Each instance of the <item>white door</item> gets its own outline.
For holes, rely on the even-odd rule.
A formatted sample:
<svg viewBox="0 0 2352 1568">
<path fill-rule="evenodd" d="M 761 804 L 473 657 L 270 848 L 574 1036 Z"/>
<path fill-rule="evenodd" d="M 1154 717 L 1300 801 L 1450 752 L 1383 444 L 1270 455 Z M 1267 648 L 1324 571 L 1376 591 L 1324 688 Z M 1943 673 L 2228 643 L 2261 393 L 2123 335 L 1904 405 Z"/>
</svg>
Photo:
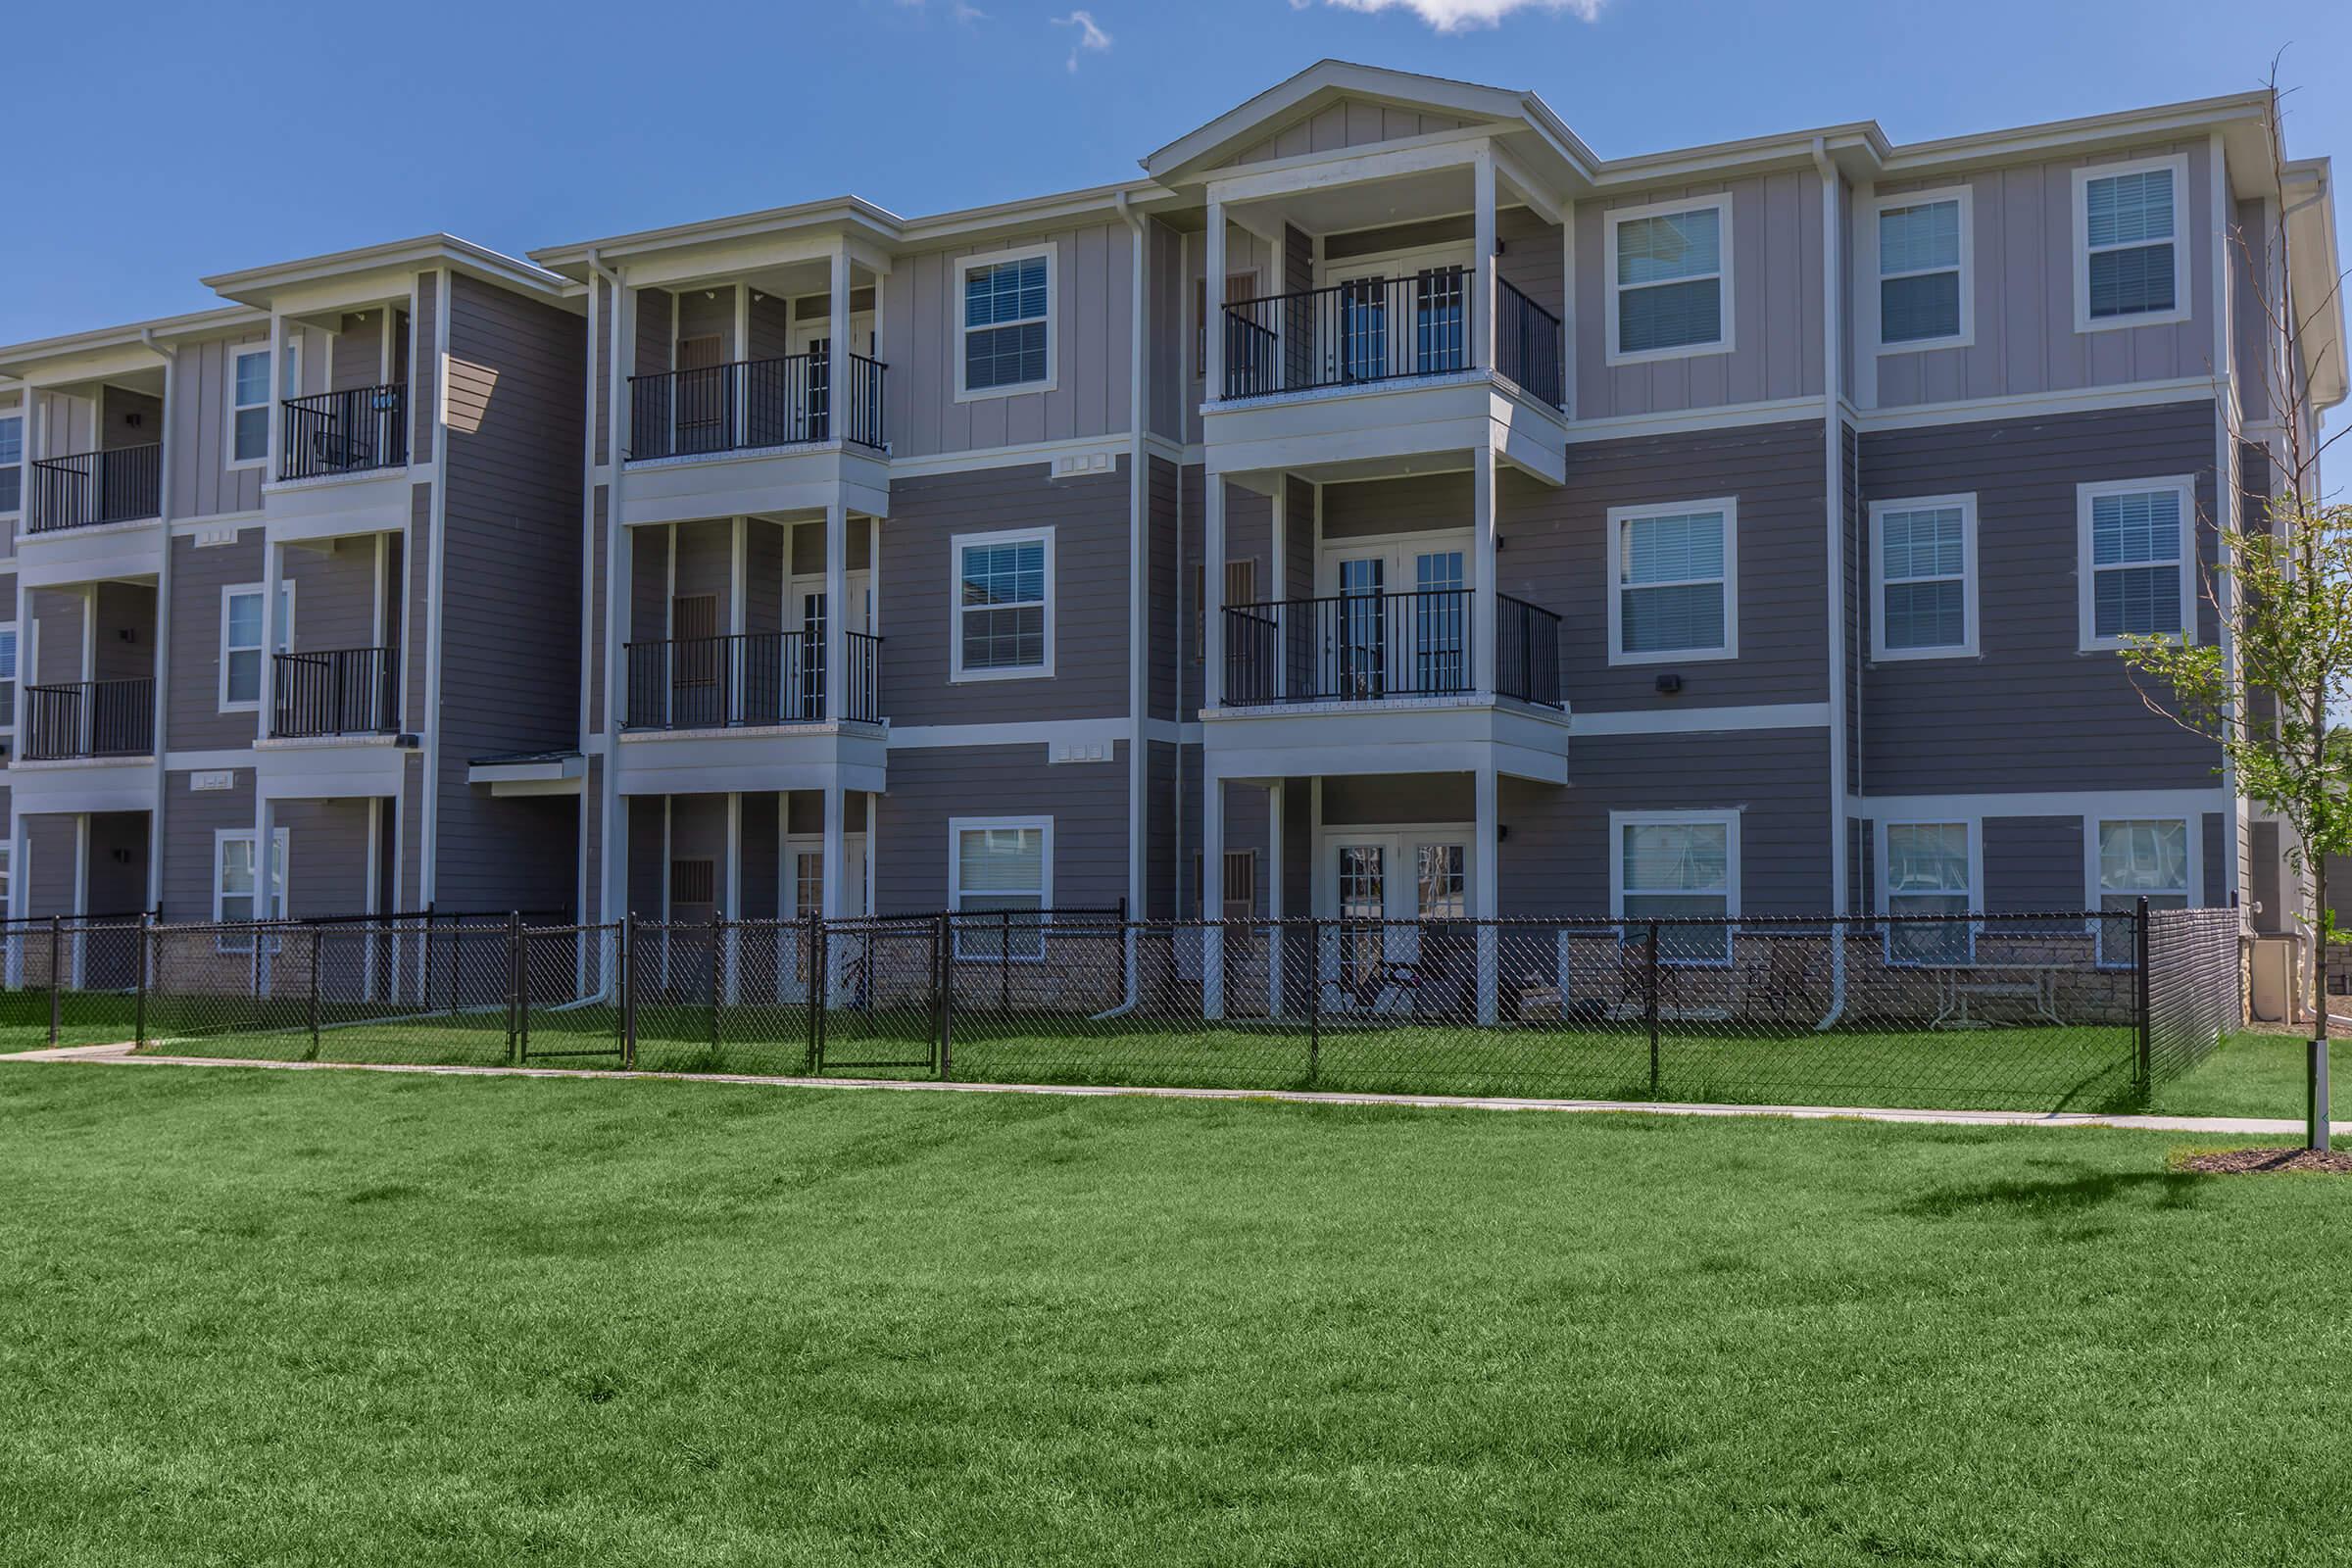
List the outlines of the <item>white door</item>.
<svg viewBox="0 0 2352 1568">
<path fill-rule="evenodd" d="M 1326 906 L 1338 924 L 1325 933 L 1323 962 L 1326 1004 L 1339 1008 L 1382 1011 L 1408 1008 L 1424 977 L 1416 971 L 1424 955 L 1418 923 L 1469 918 L 1470 832 L 1455 827 L 1330 836 L 1325 842 Z"/>
<path fill-rule="evenodd" d="M 799 634 L 787 639 L 785 722 L 812 722 L 823 718 L 824 677 L 823 669 L 827 601 L 823 576 L 795 577 L 787 602 L 787 632 Z M 850 604 L 845 632 L 864 634 L 872 623 L 870 571 L 861 570 L 846 573 Z M 853 678 L 861 673 L 857 662 L 852 663 Z"/>
<path fill-rule="evenodd" d="M 1472 691 L 1476 679 L 1471 641 L 1472 593 L 1467 547 L 1446 539 L 1372 548 L 1335 548 L 1326 556 L 1317 638 L 1326 695 L 1344 700 L 1372 700 L 1389 696 L 1453 695 Z"/>
<path fill-rule="evenodd" d="M 830 318 L 819 318 L 796 326 L 793 339 L 794 353 L 805 356 L 806 407 L 808 412 L 807 440 L 822 440 L 845 434 L 830 427 L 833 381 L 831 370 Z M 852 352 L 870 360 L 876 358 L 876 331 L 871 311 L 853 313 L 850 321 Z M 879 387 L 860 381 L 849 390 L 864 395 L 869 406 L 878 409 Z M 847 434 L 856 434 L 874 426 L 860 422 Z"/>
</svg>

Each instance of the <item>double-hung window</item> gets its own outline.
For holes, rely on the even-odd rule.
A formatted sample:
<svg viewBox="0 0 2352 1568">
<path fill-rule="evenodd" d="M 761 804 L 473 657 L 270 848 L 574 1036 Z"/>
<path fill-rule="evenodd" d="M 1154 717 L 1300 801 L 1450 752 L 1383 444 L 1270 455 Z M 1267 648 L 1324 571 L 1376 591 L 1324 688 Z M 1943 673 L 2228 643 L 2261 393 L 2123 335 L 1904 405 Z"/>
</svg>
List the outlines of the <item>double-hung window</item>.
<svg viewBox="0 0 2352 1568">
<path fill-rule="evenodd" d="M 2094 165 L 2075 171 L 2075 215 L 2077 227 L 2076 330 L 2178 321 L 2187 316 L 2186 247 L 2181 242 L 2187 160 L 2179 156 L 2118 165 Z"/>
<path fill-rule="evenodd" d="M 223 712 L 258 709 L 262 685 L 262 660 L 264 641 L 263 612 L 266 586 L 252 583 L 223 589 L 220 639 L 220 680 L 219 707 Z M 283 653 L 290 649 L 294 604 L 293 583 L 280 581 L 275 651 Z"/>
<path fill-rule="evenodd" d="M 2081 648 L 2115 649 L 2127 635 L 2178 636 L 2194 629 L 2194 512 L 2193 480 L 2177 478 L 2092 483 L 2079 487 L 2079 575 Z"/>
<path fill-rule="evenodd" d="M 1732 347 L 1730 207 L 1722 197 L 1628 209 L 1606 215 L 1607 264 L 1613 296 L 1608 320 L 1607 358 L 1611 364 L 1727 350 Z"/>
<path fill-rule="evenodd" d="M 1051 901 L 1052 818 L 954 818 L 950 825 L 950 907 L 956 915 L 956 951 L 957 957 L 1034 959 L 1044 956 L 1043 919 Z"/>
<path fill-rule="evenodd" d="M 232 409 L 229 435 L 228 466 L 233 468 L 257 466 L 267 463 L 271 394 L 270 354 L 267 345 L 231 349 L 230 369 L 230 397 Z"/>
<path fill-rule="evenodd" d="M 1893 197 L 1878 207 L 1876 223 L 1879 272 L 1879 339 L 1884 348 L 1902 349 L 1964 345 L 1970 338 L 1971 315 L 1968 278 L 1970 194 L 1965 188 Z"/>
<path fill-rule="evenodd" d="M 956 536 L 953 542 L 956 600 L 952 632 L 952 678 L 959 681 L 1049 676 L 1054 670 L 1054 580 L 1053 530 L 1049 528 Z"/>
<path fill-rule="evenodd" d="M 1961 822 L 1888 823 L 1884 832 L 1885 912 L 1891 917 L 1886 938 L 1888 960 L 1898 962 L 1952 963 L 1966 961 L 1973 948 L 1972 923 L 1952 917 L 1970 914 L 1977 898 L 1971 823 Z"/>
<path fill-rule="evenodd" d="M 1963 656 L 1977 653 L 1976 556 L 1976 509 L 1973 495 L 1874 502 L 1871 507 L 1874 541 L 1872 561 L 1877 612 L 1872 624 L 1872 656 L 1879 661 Z"/>
<path fill-rule="evenodd" d="M 2095 861 L 2097 907 L 2106 914 L 2131 916 L 2143 896 L 2152 909 L 2183 909 L 2190 906 L 2190 836 L 2185 818 L 2161 819 L 2099 819 L 2095 824 Z M 2110 964 L 2134 962 L 2133 932 L 2130 918 L 2099 921 L 2099 960 Z"/>
<path fill-rule="evenodd" d="M 266 884 L 257 873 L 254 833 L 250 830 L 223 830 L 216 833 L 214 918 L 220 925 L 285 918 L 285 877 L 288 849 L 288 829 L 281 827 L 273 830 L 273 849 Z M 217 941 L 220 952 L 252 952 L 252 940 L 223 933 Z"/>
<path fill-rule="evenodd" d="M 1610 510 L 1608 542 L 1610 663 L 1737 657 L 1738 648 L 1737 502 L 1729 498 L 1704 502 Z"/>
<path fill-rule="evenodd" d="M 1684 920 L 1726 922 L 1739 911 L 1739 820 L 1736 813 L 1679 812 L 1611 813 L 1614 844 L 1612 871 L 1614 913 L 1622 922 L 1625 941 L 1646 940 L 1635 929 L 1637 922 Z M 1678 962 L 1727 963 L 1731 956 L 1731 926 L 1727 922 L 1660 926 L 1658 937 L 1659 954 Z"/>
<path fill-rule="evenodd" d="M 21 513 L 23 490 L 23 448 L 24 418 L 22 415 L 0 417 L 0 514 Z"/>
<path fill-rule="evenodd" d="M 959 342 L 956 355 L 958 398 L 1053 389 L 1054 382 L 1053 316 L 1054 271 L 1050 247 L 964 260 L 958 267 Z"/>
<path fill-rule="evenodd" d="M 0 625 L 0 729 L 13 729 L 15 722 L 18 665 L 18 627 L 13 623 Z"/>
</svg>

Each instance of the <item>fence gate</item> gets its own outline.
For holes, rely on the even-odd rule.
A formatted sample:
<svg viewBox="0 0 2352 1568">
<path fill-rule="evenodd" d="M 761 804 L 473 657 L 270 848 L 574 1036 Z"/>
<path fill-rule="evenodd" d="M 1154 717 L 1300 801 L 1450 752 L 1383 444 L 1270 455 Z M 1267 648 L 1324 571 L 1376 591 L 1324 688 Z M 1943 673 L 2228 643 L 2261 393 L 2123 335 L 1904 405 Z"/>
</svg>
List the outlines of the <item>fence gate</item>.
<svg viewBox="0 0 2352 1568">
<path fill-rule="evenodd" d="M 940 917 L 871 917 L 827 922 L 802 921 L 801 959 L 808 974 L 821 977 L 822 1005 L 811 1006 L 808 1071 L 900 1076 L 943 1074 L 943 1047 L 952 1028 L 947 989 L 942 983 L 947 923 Z"/>
</svg>

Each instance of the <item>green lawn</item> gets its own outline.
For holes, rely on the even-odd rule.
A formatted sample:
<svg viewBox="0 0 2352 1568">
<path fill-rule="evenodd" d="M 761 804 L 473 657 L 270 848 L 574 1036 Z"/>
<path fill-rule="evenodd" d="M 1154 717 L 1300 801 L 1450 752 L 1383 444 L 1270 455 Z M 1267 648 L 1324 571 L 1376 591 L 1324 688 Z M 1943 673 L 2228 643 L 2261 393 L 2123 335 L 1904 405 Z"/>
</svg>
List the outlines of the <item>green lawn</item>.
<svg viewBox="0 0 2352 1568">
<path fill-rule="evenodd" d="M 2176 1141 L 2144 1134 L 780 1090 L 651 1082 L 468 1080 L 80 1066 L 0 1068 L 0 1532 L 10 1562 L 1251 1563 L 2278 1563 L 2341 1561 L 2347 1426 L 2339 1385 L 2352 1278 L 2317 1237 L 2340 1231 L 2347 1188 L 2323 1177 L 2197 1178 L 2167 1170 Z"/>
<path fill-rule="evenodd" d="M 2264 1033 L 2237 1034 L 2197 1070 L 2158 1085 L 2148 1109 L 2171 1114 L 2302 1117 L 2306 1111 L 2307 1043 L 2304 1038 Z M 2332 1114 L 2352 1119 L 2352 1041 L 2332 1040 L 2329 1058 Z"/>
<path fill-rule="evenodd" d="M 89 1045 L 130 1040 L 134 1035 L 136 1004 L 132 997 L 106 993 L 68 992 L 58 999 L 58 1046 Z M 50 1000 L 46 991 L 0 990 L 0 1054 L 50 1048 Z"/>
</svg>

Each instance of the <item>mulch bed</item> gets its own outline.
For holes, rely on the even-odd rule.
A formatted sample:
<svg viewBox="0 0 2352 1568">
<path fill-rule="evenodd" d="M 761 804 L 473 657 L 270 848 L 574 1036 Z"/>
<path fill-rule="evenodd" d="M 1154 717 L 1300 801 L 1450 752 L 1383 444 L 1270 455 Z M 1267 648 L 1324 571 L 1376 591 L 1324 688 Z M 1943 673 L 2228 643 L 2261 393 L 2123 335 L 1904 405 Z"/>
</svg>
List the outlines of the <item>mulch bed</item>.
<svg viewBox="0 0 2352 1568">
<path fill-rule="evenodd" d="M 2335 1150 L 2325 1152 L 2303 1149 L 2247 1148 L 2195 1155 L 2182 1161 L 2180 1168 L 2189 1171 L 2218 1174 L 2310 1172 L 2352 1175 L 2352 1151 Z"/>
</svg>

